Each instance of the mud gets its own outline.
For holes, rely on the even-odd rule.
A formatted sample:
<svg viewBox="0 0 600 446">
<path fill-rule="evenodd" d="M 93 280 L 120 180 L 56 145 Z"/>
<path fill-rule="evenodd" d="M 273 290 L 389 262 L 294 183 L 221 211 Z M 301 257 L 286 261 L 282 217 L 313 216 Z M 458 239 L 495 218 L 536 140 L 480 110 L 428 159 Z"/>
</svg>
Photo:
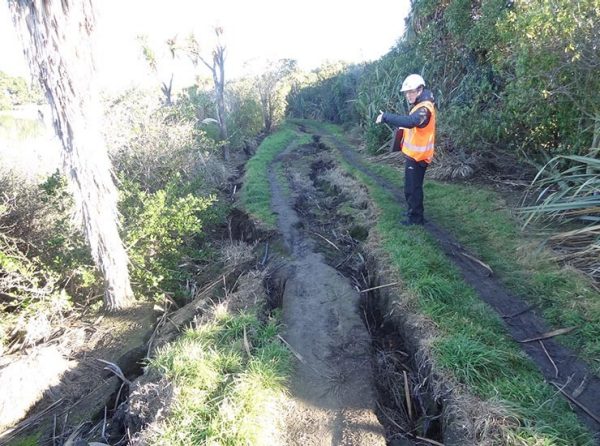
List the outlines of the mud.
<svg viewBox="0 0 600 446">
<path fill-rule="evenodd" d="M 377 289 L 360 294 L 359 314 L 371 338 L 371 366 L 374 376 L 374 389 L 376 396 L 376 414 L 384 429 L 387 445 L 431 444 L 436 441 L 447 445 L 468 443 L 466 435 L 449 408 L 454 406 L 444 404 L 450 397 L 449 387 L 439 377 L 433 376 L 425 351 L 420 347 L 423 338 L 408 317 L 391 317 L 390 310 L 393 295 Z M 375 217 L 366 189 L 337 167 L 328 148 L 316 137 L 311 149 L 302 148 L 302 159 L 290 160 L 296 178 L 308 175 L 310 184 L 298 179 L 293 181 L 295 193 L 290 199 L 295 203 L 295 208 L 301 219 L 301 228 L 305 233 L 313 235 L 314 246 L 324 257 L 328 264 L 345 276 L 356 290 L 367 290 L 387 282 L 380 275 L 381 268 L 374 257 L 365 250 L 364 242 L 368 236 Z"/>
<path fill-rule="evenodd" d="M 72 439 L 85 432 L 104 430 L 110 436 L 110 421 L 118 406 L 127 394 L 127 386 L 116 374 L 121 374 L 127 380 L 133 379 L 141 373 L 141 363 L 146 351 L 144 347 L 151 335 L 156 316 L 151 304 L 142 304 L 124 311 L 104 314 L 93 318 L 85 317 L 70 326 L 67 333 L 53 341 L 64 358 L 68 358 L 71 365 L 67 371 L 58 375 L 52 380 L 36 383 L 43 388 L 44 392 L 40 399 L 30 410 L 22 421 L 0 434 L 0 445 L 17 444 L 21 441 L 29 441 L 32 436 L 37 438 L 36 444 L 62 444 L 73 433 Z M 35 369 L 30 371 L 40 380 L 42 374 Z M 20 381 L 17 386 L 28 385 L 26 381 Z M 71 338 L 76 335 L 78 340 L 75 344 Z"/>
</svg>

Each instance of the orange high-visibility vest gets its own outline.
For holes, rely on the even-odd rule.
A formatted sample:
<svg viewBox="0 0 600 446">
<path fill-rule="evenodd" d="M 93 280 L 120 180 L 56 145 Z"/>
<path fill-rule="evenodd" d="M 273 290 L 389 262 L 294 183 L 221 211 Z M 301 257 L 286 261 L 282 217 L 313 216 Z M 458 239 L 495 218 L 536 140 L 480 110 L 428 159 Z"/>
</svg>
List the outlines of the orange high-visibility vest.
<svg viewBox="0 0 600 446">
<path fill-rule="evenodd" d="M 414 106 L 409 113 L 412 113 L 419 108 L 424 106 L 430 111 L 431 115 L 428 124 L 423 128 L 416 127 L 404 130 L 404 140 L 402 146 L 402 152 L 416 161 L 424 161 L 428 163 L 432 161 L 434 152 L 435 132 L 436 115 L 433 102 L 425 101 Z"/>
</svg>

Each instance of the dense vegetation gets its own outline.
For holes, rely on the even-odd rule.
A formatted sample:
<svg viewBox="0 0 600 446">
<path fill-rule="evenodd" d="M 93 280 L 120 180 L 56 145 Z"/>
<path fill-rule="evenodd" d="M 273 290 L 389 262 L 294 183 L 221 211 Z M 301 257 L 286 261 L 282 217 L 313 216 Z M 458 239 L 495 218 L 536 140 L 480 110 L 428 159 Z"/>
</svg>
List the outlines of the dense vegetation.
<svg viewBox="0 0 600 446">
<path fill-rule="evenodd" d="M 198 83 L 160 98 L 159 89 L 149 92 L 133 90 L 107 100 L 105 134 L 120 192 L 121 235 L 128 252 L 135 296 L 141 300 L 174 300 L 181 304 L 193 297 L 192 283 L 203 266 L 214 263 L 216 254 L 206 233 L 222 224 L 228 211 L 225 186 L 232 169 L 221 157 L 225 146 L 234 155 L 254 153 L 260 139 L 280 124 L 286 115 L 360 127 L 370 153 L 377 153 L 389 136 L 389 130 L 373 123 L 379 109 L 402 113 L 407 109 L 399 89 L 403 78 L 411 72 L 422 73 L 434 93 L 440 113 L 438 135 L 439 163 L 470 164 L 464 172 L 495 171 L 501 168 L 493 163 L 499 152 L 508 154 L 514 166 L 532 162 L 539 170 L 534 194 L 540 201 L 522 209 L 530 223 L 543 214 L 567 224 L 569 232 L 549 239 L 561 250 L 562 258 L 597 279 L 600 274 L 600 187 L 599 178 L 600 107 L 599 0 L 492 0 L 470 1 L 414 0 L 405 33 L 390 52 L 376 62 L 361 65 L 329 64 L 305 74 L 290 60 L 273 61 L 258 77 L 227 82 L 225 92 L 227 139 L 215 124 L 215 92 L 209 79 L 200 77 Z M 49 340 L 64 319 L 84 309 L 100 309 L 104 283 L 93 263 L 78 221 L 72 218 L 73 201 L 65 178 L 57 173 L 34 183 L 12 171 L 0 169 L 0 356 Z M 208 327 L 188 331 L 178 343 L 162 351 L 150 366 L 183 386 L 198 386 L 210 397 L 224 386 L 223 375 L 234 372 L 236 387 L 225 387 L 245 401 L 255 400 L 254 386 L 279 392 L 279 376 L 288 373 L 288 363 L 272 363 L 277 320 L 261 325 L 252 313 L 233 317 L 218 314 Z M 420 281 L 408 284 L 422 300 L 422 311 L 433 318 L 440 310 L 440 294 L 456 296 L 450 304 L 469 308 L 468 317 L 488 323 L 478 344 L 469 340 L 469 356 L 456 359 L 454 338 L 449 337 L 434 345 L 441 358 L 450 358 L 444 366 L 483 396 L 506 395 L 515 389 L 509 381 L 501 391 L 486 387 L 486 377 L 504 374 L 497 358 L 507 359 L 533 376 L 535 401 L 518 402 L 520 412 L 534 411 L 543 429 L 561 426 L 550 405 L 536 411 L 535 402 L 548 397 L 548 389 L 537 387 L 538 377 L 513 347 L 494 353 L 490 348 L 497 340 L 498 325 L 444 265 L 445 290 Z M 556 310 L 575 293 L 586 298 L 594 293 L 551 271 L 524 271 L 540 283 L 516 284 L 529 298 L 537 293 L 552 303 L 541 302 L 550 323 L 586 326 L 580 339 L 567 338 L 590 363 L 597 354 L 597 305 Z M 287 128 L 265 140 L 259 153 L 249 162 L 242 199 L 248 210 L 267 224 L 273 224 L 263 172 L 274 156 L 293 141 L 300 145 L 306 138 Z M 452 216 L 439 203 L 465 192 L 436 184 L 427 189 L 435 218 L 460 228 L 468 212 L 474 225 L 480 224 L 475 202 L 452 205 Z M 397 217 L 384 194 L 371 185 L 375 199 L 384 211 L 380 227 L 384 240 L 398 264 L 408 261 L 400 250 L 411 243 L 392 226 Z M 22 79 L 0 74 L 0 111 L 40 100 L 40 94 Z M 228 407 L 205 399 L 212 404 L 203 415 L 206 424 L 249 427 L 269 402 L 256 401 L 256 412 L 221 414 Z M 500 272 L 509 265 L 518 231 L 513 226 L 510 233 L 484 240 L 475 249 L 494 251 L 488 260 Z M 178 364 L 172 360 L 184 348 L 192 351 L 205 365 L 207 376 L 197 375 L 194 364 Z M 464 320 L 441 318 L 440 327 L 448 333 L 459 333 Z M 247 331 L 256 348 L 251 354 L 241 349 Z M 233 428 L 227 440 L 232 445 L 244 438 Z M 422 240 L 426 256 L 436 257 L 427 239 Z M 168 442 L 179 435 L 177 425 L 166 436 Z M 210 432 L 192 432 L 200 439 L 212 438 Z M 570 426 L 574 438 L 587 435 Z M 586 311 L 593 323 L 583 323 Z M 514 392 L 530 397 L 521 387 Z"/>
<path fill-rule="evenodd" d="M 141 92 L 127 92 L 107 104 L 106 138 L 110 148 L 116 175 L 120 180 L 120 205 L 122 233 L 130 257 L 132 281 L 136 295 L 141 299 L 163 300 L 167 295 L 180 300 L 190 296 L 185 284 L 193 275 L 193 265 L 208 261 L 211 251 L 203 245 L 203 226 L 221 224 L 226 207 L 217 200 L 218 189 L 228 173 L 216 154 L 218 145 L 174 108 L 165 109 L 149 94 Z M 13 171 L 1 171 L 0 184 L 3 193 L 0 203 L 0 268 L 3 272 L 0 281 L 2 323 L 0 327 L 0 346 L 11 351 L 46 340 L 52 333 L 55 325 L 77 308 L 100 305 L 103 288 L 102 280 L 94 267 L 79 224 L 72 220 L 73 203 L 65 179 L 57 172 L 39 184 Z"/>
<path fill-rule="evenodd" d="M 198 83 L 173 93 L 168 105 L 156 90 L 131 90 L 105 99 L 104 134 L 120 190 L 121 235 L 129 256 L 133 290 L 138 299 L 162 301 L 173 298 L 181 303 L 192 297 L 196 271 L 214 260 L 215 253 L 204 230 L 222 225 L 229 208 L 225 199 L 227 178 L 233 173 L 219 154 L 226 143 L 233 153 L 254 153 L 265 128 L 265 115 L 271 125 L 278 125 L 282 120 L 289 83 L 281 81 L 290 71 L 281 72 L 281 66 L 274 66 L 259 78 L 229 82 L 226 90 L 227 126 L 232 130 L 226 142 L 221 139 L 213 118 L 216 114 L 211 83 L 201 78 Z M 0 303 L 0 352 L 8 353 L 45 341 L 65 318 L 89 307 L 100 308 L 103 291 L 102 278 L 94 266 L 82 232 L 79 218 L 73 219 L 73 200 L 66 180 L 59 172 L 38 181 L 33 171 L 27 175 L 3 167 L 0 171 Z M 24 80 L 1 75 L 8 110 L 38 98 Z"/>
<path fill-rule="evenodd" d="M 8 110 L 16 106 L 33 102 L 40 103 L 42 99 L 42 95 L 38 86 L 31 87 L 24 78 L 11 76 L 1 71 L 0 72 L 0 110 Z"/>
<path fill-rule="evenodd" d="M 379 109 L 405 111 L 404 100 L 399 91 L 403 78 L 411 72 L 422 73 L 435 95 L 441 113 L 439 141 L 446 150 L 469 151 L 511 150 L 524 156 L 539 154 L 587 154 L 598 131 L 599 78 L 595 75 L 598 68 L 598 36 L 594 31 L 600 15 L 598 2 L 594 0 L 578 2 L 576 7 L 569 1 L 562 0 L 533 2 L 496 0 L 443 2 L 435 0 L 415 0 L 411 14 L 407 20 L 405 34 L 391 51 L 377 62 L 364 66 L 351 67 L 334 78 L 322 80 L 290 97 L 289 111 L 294 116 L 324 119 L 339 123 L 353 123 L 358 112 L 360 122 L 371 136 L 372 149 L 382 138 L 372 121 Z M 356 110 L 349 110 L 348 103 L 356 103 Z"/>
<path fill-rule="evenodd" d="M 438 161 L 446 177 L 471 175 L 516 177 L 525 165 L 533 165 L 541 172 L 533 186 L 539 189 L 529 196 L 539 201 L 524 209 L 531 219 L 548 217 L 569 225 L 575 222 L 583 231 L 556 236 L 552 241 L 561 248 L 565 260 L 570 261 L 581 254 L 586 259 L 578 265 L 598 279 L 600 203 L 598 176 L 598 149 L 600 141 L 600 79 L 597 75 L 600 64 L 600 38 L 596 31 L 600 23 L 600 5 L 598 0 L 586 0 L 574 3 L 568 0 L 516 1 L 495 0 L 465 1 L 415 0 L 406 24 L 405 34 L 388 54 L 372 64 L 351 67 L 333 76 L 313 82 L 308 89 L 292 89 L 287 110 L 292 116 L 325 120 L 350 126 L 358 124 L 362 127 L 369 152 L 376 153 L 385 147 L 390 134 L 389 129 L 373 124 L 379 110 L 406 113 L 406 104 L 400 90 L 402 81 L 408 73 L 421 73 L 434 94 L 439 111 L 437 139 Z"/>
</svg>

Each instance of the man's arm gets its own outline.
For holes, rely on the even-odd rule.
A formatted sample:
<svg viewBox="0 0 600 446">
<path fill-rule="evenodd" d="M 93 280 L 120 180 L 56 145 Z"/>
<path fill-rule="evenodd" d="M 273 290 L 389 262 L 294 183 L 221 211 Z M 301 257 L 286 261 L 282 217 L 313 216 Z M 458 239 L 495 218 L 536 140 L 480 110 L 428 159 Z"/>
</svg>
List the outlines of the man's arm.
<svg viewBox="0 0 600 446">
<path fill-rule="evenodd" d="M 429 123 L 431 112 L 425 107 L 420 107 L 409 115 L 398 115 L 390 113 L 383 113 L 382 117 L 382 121 L 395 127 L 410 128 L 418 127 L 421 128 L 425 127 Z"/>
</svg>

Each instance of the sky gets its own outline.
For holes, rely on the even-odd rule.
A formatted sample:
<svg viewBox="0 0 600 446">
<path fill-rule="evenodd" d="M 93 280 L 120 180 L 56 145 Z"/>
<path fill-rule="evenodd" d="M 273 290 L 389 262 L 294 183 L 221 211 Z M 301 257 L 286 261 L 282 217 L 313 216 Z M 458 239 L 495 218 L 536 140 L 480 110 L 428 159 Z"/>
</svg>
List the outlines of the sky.
<svg viewBox="0 0 600 446">
<path fill-rule="evenodd" d="M 153 50 L 160 56 L 166 49 L 165 40 L 176 35 L 182 40 L 191 33 L 195 33 L 205 54 L 209 55 L 213 37 L 212 29 L 217 25 L 223 27 L 226 50 L 226 78 L 230 79 L 248 74 L 246 61 L 287 58 L 297 60 L 303 69 L 312 69 L 327 61 L 361 62 L 375 60 L 385 54 L 403 34 L 405 17 L 410 9 L 410 0 L 381 0 L 370 2 L 351 0 L 305 0 L 301 2 L 285 0 L 215 0 L 211 2 L 204 0 L 102 0 L 96 2 L 98 17 L 96 33 L 96 64 L 99 82 L 104 89 L 120 89 L 146 82 L 168 79 L 167 73 L 175 66 L 175 84 L 191 81 L 193 73 L 191 63 L 182 57 L 175 65 L 163 66 L 162 73 L 152 76 L 143 59 L 137 36 L 146 35 Z M 0 70 L 12 75 L 29 76 L 22 52 L 22 48 L 10 19 L 7 2 L 0 0 Z"/>
</svg>

